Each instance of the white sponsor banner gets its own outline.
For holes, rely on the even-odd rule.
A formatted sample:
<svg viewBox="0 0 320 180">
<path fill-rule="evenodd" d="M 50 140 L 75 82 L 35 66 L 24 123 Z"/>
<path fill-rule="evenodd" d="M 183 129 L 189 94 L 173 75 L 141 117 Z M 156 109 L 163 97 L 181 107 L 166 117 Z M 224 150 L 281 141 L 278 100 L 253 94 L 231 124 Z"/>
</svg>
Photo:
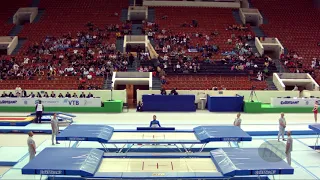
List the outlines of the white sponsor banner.
<svg viewBox="0 0 320 180">
<path fill-rule="evenodd" d="M 271 98 L 271 106 L 274 107 L 313 107 L 315 103 L 315 101 L 316 101 L 320 100 L 316 98 Z"/>
<path fill-rule="evenodd" d="M 101 107 L 101 98 L 0 98 L 0 106 L 35 106 L 41 99 L 42 104 L 46 107 Z"/>
</svg>

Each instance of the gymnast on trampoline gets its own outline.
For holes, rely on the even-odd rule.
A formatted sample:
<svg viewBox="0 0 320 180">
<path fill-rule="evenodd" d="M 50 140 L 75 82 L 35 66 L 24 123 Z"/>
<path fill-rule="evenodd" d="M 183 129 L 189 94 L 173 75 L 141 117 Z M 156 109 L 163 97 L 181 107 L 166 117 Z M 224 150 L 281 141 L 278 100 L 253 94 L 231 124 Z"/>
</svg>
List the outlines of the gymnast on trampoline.
<svg viewBox="0 0 320 180">
<path fill-rule="evenodd" d="M 153 119 L 150 123 L 150 127 L 157 128 L 157 127 L 161 127 L 160 122 L 156 119 L 156 115 L 153 115 Z"/>
</svg>

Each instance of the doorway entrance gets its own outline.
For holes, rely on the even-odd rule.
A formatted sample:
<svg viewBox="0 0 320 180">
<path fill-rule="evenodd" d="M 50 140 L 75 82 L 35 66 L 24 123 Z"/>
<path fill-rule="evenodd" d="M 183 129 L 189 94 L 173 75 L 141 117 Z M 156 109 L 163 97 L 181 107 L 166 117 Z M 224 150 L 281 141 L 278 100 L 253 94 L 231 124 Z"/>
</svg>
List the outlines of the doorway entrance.
<svg viewBox="0 0 320 180">
<path fill-rule="evenodd" d="M 127 102 L 130 108 L 135 108 L 137 103 L 137 92 L 138 88 L 140 90 L 149 90 L 149 86 L 147 85 L 139 85 L 127 84 L 125 85 L 118 85 L 114 88 L 117 90 L 126 90 L 127 96 Z"/>
</svg>

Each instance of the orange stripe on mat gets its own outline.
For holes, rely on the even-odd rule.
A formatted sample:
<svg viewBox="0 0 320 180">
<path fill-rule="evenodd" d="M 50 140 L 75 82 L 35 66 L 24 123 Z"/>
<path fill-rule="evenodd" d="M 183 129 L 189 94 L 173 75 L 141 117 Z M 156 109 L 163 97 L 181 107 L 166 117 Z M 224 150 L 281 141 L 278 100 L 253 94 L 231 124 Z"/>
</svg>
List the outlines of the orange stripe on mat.
<svg viewBox="0 0 320 180">
<path fill-rule="evenodd" d="M 17 117 L 0 117 L 0 121 L 14 120 L 24 120 L 27 118 L 23 117 L 19 117 L 21 118 Z"/>
</svg>

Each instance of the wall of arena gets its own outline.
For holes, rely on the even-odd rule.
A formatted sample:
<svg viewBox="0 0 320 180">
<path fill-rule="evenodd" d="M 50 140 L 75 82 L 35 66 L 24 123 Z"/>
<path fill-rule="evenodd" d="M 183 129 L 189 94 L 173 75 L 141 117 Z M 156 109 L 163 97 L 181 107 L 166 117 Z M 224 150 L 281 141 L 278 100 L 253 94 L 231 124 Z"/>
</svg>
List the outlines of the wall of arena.
<svg viewBox="0 0 320 180">
<path fill-rule="evenodd" d="M 190 1 L 158 1 L 144 0 L 143 5 L 146 6 L 165 6 L 170 7 L 168 6 L 185 7 L 211 7 L 230 8 L 240 8 L 241 6 L 240 1 L 234 2 L 208 2 L 196 1 L 198 2 Z"/>
</svg>

